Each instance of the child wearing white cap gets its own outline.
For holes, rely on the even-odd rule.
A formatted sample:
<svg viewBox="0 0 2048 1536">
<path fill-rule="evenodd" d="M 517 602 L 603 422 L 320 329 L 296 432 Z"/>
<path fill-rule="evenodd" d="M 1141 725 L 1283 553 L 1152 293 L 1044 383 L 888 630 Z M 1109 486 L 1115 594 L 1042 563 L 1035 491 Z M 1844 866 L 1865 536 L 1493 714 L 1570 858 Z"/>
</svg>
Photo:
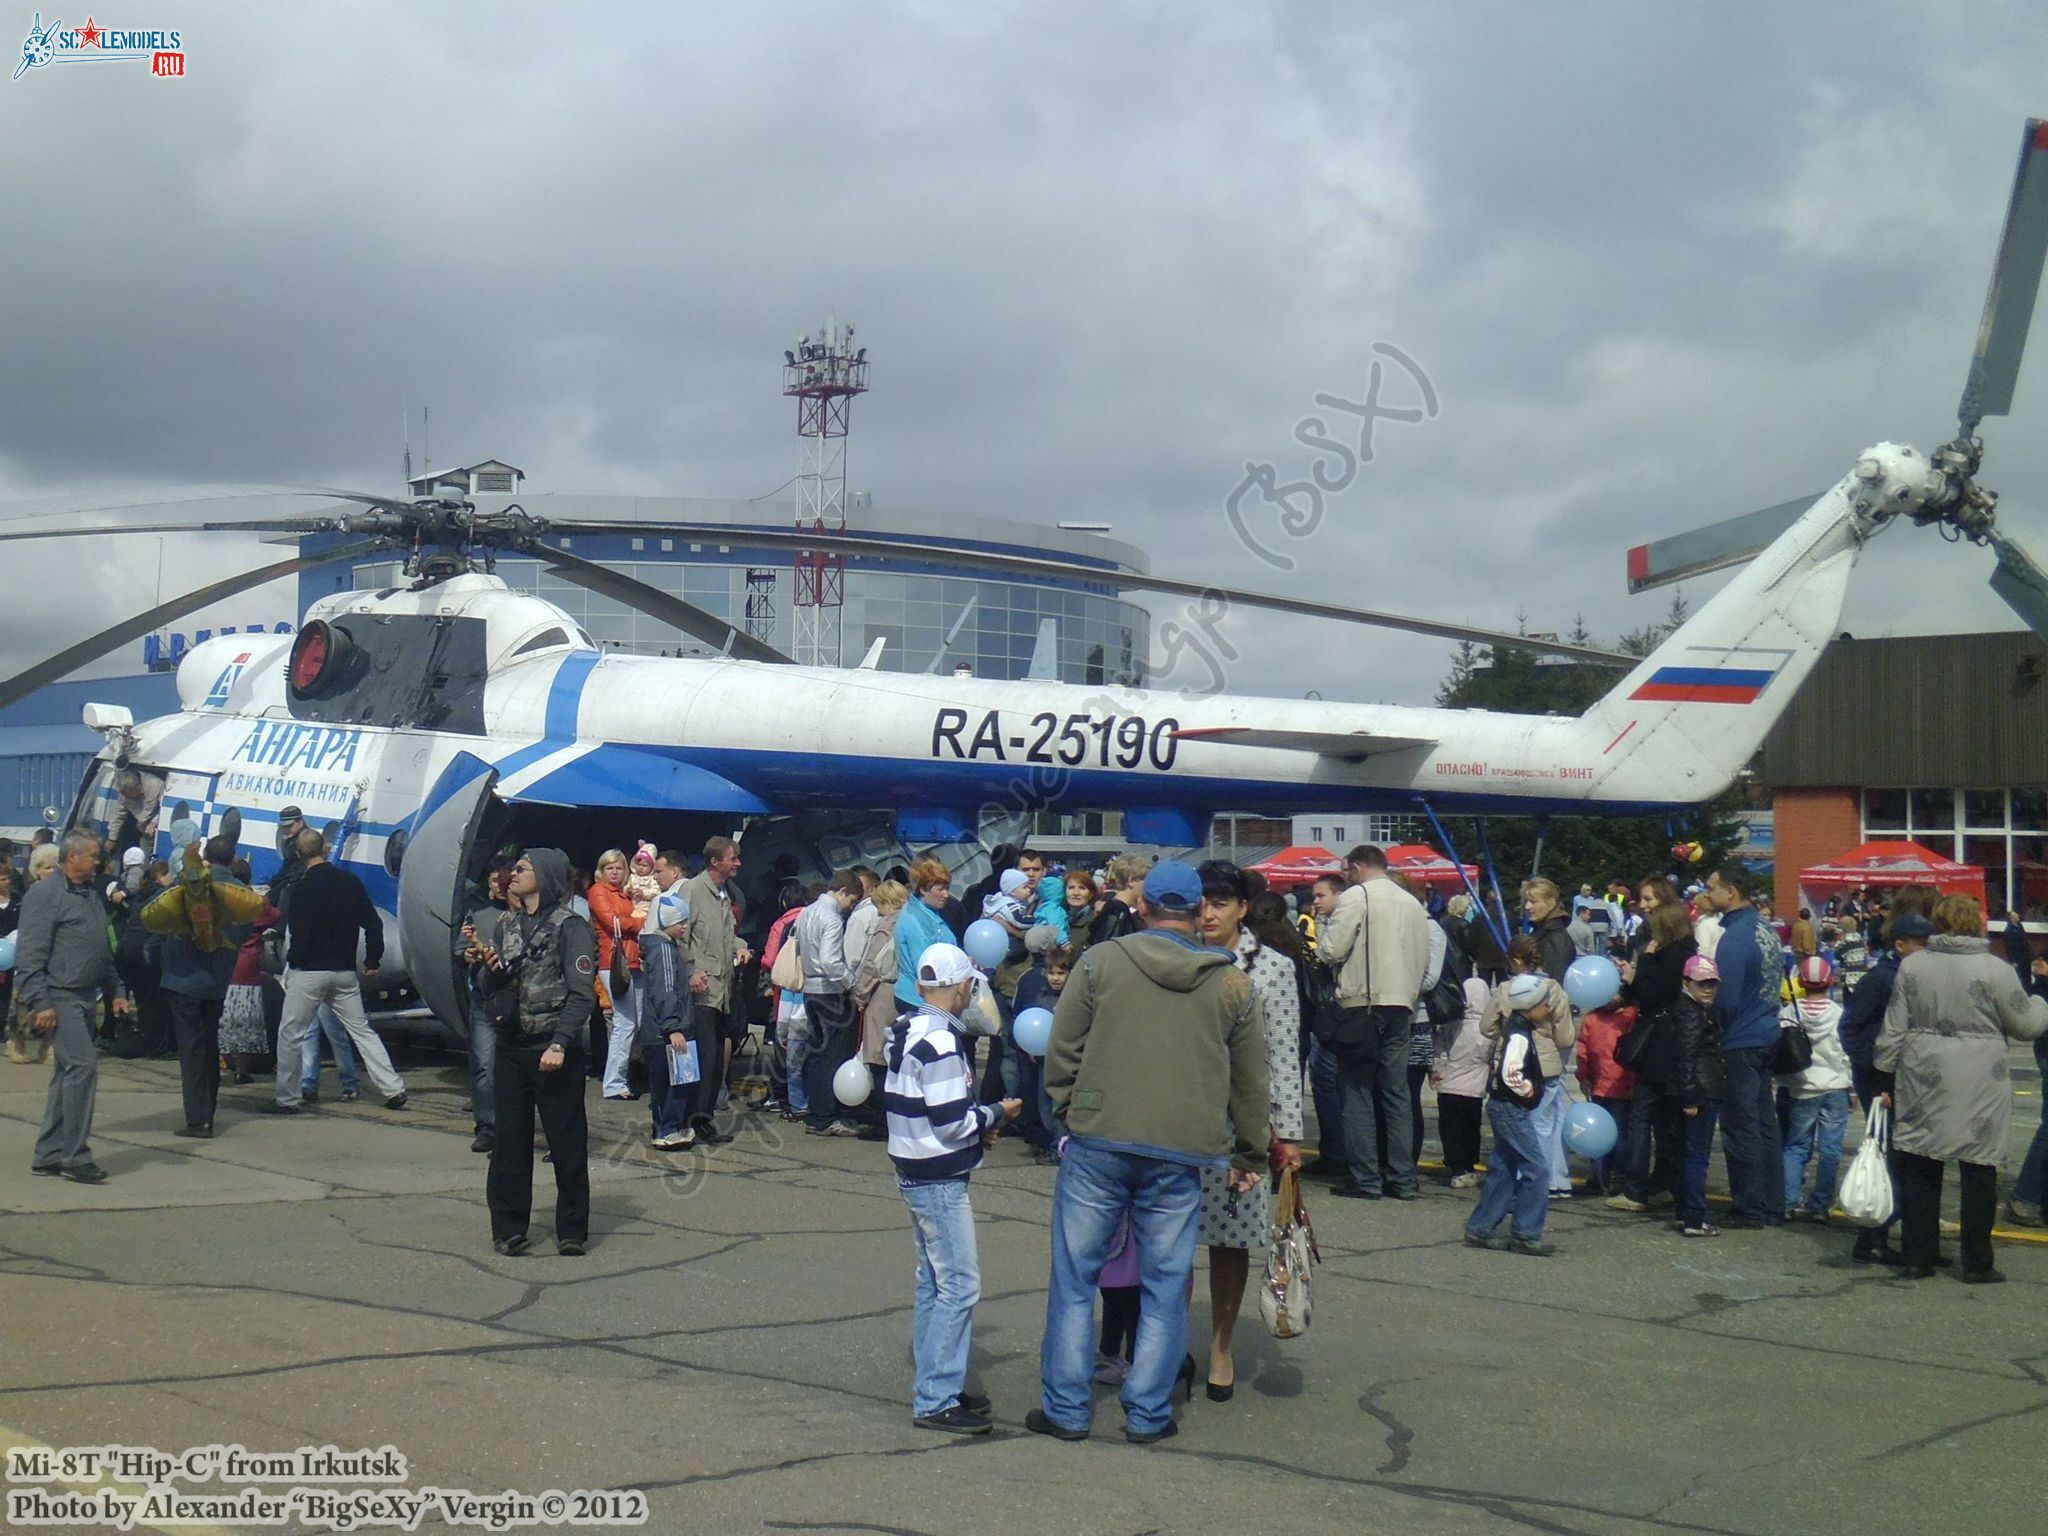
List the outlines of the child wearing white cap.
<svg viewBox="0 0 2048 1536">
<path fill-rule="evenodd" d="M 1017 1117 L 1022 1101 L 1014 1098 L 988 1105 L 978 1104 L 971 1067 L 961 1048 L 959 1015 L 984 975 L 958 946 L 940 942 L 924 949 L 916 966 L 920 1008 L 898 1021 L 889 1034 L 884 1095 L 889 1151 L 912 1223 L 918 1262 L 913 1318 L 913 1423 L 920 1428 L 976 1436 L 992 1429 L 988 1399 L 964 1392 L 971 1337 L 972 1310 L 980 1294 L 978 1251 L 967 1182 L 1000 1124 Z"/>
</svg>

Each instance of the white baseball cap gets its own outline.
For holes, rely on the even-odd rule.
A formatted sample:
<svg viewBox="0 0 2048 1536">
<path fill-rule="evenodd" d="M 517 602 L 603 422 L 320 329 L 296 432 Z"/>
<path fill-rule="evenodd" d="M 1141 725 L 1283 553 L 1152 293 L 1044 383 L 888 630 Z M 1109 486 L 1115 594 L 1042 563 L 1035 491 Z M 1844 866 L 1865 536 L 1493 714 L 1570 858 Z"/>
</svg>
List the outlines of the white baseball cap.
<svg viewBox="0 0 2048 1536">
<path fill-rule="evenodd" d="M 1510 1007 L 1519 1010 L 1531 1007 L 1543 999 L 1548 991 L 1548 977 L 1533 973 L 1523 973 L 1515 976 L 1507 983 L 1506 997 Z"/>
<path fill-rule="evenodd" d="M 1012 869 L 1003 872 L 999 878 L 999 888 L 1003 895 L 1013 894 L 1030 883 L 1030 877 L 1018 870 Z"/>
<path fill-rule="evenodd" d="M 986 976 L 963 950 L 951 943 L 937 943 L 927 947 L 920 957 L 917 969 L 917 981 L 920 986 L 953 986 L 972 980 L 987 980 Z"/>
<path fill-rule="evenodd" d="M 687 920 L 690 914 L 686 899 L 678 892 L 665 892 L 656 899 L 653 909 L 653 921 L 657 932 Z"/>
</svg>

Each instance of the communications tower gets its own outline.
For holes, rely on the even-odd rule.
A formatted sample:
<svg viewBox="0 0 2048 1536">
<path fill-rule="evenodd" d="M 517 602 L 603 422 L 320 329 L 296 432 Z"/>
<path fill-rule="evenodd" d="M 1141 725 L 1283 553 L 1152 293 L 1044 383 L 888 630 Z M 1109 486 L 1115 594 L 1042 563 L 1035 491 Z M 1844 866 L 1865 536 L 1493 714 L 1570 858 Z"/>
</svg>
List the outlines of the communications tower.
<svg viewBox="0 0 2048 1536">
<path fill-rule="evenodd" d="M 851 400 L 868 389 L 866 348 L 855 346 L 855 326 L 829 319 L 817 333 L 800 335 L 794 350 L 784 351 L 783 394 L 797 399 L 797 429 L 800 446 L 795 505 L 795 528 L 798 533 L 839 533 L 846 528 L 846 452 Z M 846 558 L 840 554 L 800 549 L 794 557 L 793 657 L 801 665 L 839 666 L 842 662 L 841 640 Z"/>
</svg>

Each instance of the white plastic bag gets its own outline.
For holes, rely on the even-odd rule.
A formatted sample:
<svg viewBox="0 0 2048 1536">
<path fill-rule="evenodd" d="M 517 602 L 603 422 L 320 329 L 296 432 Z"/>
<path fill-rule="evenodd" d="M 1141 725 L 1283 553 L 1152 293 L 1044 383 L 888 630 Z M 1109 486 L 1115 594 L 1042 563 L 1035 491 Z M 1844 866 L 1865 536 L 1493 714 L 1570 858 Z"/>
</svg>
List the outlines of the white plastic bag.
<svg viewBox="0 0 2048 1536">
<path fill-rule="evenodd" d="M 1895 1208 L 1895 1195 L 1886 1157 L 1889 1141 L 1889 1115 L 1883 1101 L 1871 1105 L 1864 1138 L 1841 1186 L 1839 1203 L 1850 1219 L 1862 1227 L 1879 1227 L 1890 1221 Z"/>
</svg>

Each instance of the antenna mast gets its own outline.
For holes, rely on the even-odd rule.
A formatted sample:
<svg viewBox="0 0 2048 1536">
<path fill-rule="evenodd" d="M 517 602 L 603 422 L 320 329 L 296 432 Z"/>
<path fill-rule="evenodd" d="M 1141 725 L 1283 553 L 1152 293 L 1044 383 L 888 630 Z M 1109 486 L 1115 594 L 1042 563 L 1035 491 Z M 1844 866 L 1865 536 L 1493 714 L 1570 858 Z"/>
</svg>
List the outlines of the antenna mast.
<svg viewBox="0 0 2048 1536">
<path fill-rule="evenodd" d="M 851 400 L 868 389 L 866 348 L 854 346 L 855 326 L 828 319 L 818 333 L 799 336 L 795 350 L 785 352 L 782 393 L 797 400 L 797 429 L 800 445 L 794 525 L 797 533 L 839 533 L 846 528 L 846 454 Z M 845 556 L 819 551 L 799 550 L 794 557 L 794 658 L 800 665 L 841 666 Z"/>
</svg>

